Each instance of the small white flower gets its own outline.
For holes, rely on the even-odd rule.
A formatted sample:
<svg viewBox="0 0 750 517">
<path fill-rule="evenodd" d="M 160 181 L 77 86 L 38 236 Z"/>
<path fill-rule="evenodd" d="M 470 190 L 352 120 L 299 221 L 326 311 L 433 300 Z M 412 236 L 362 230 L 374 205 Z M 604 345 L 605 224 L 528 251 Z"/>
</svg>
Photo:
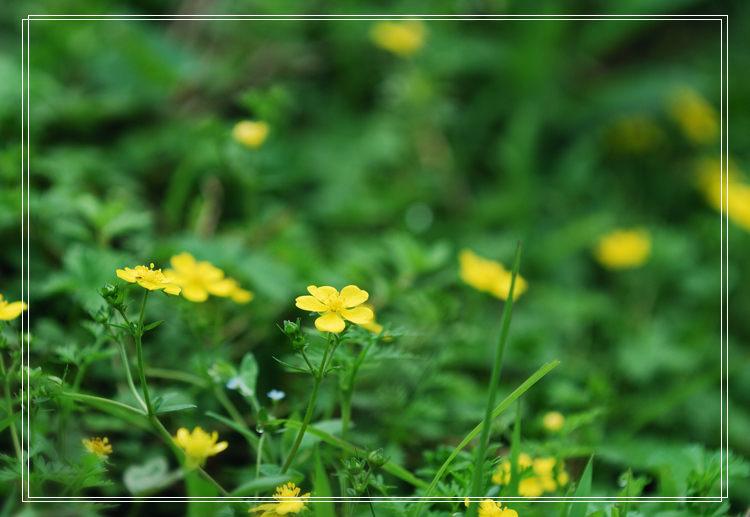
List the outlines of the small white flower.
<svg viewBox="0 0 750 517">
<path fill-rule="evenodd" d="M 226 385 L 227 389 L 235 390 L 239 389 L 240 393 L 244 396 L 250 396 L 254 395 L 254 390 L 250 389 L 241 377 L 236 376 L 231 378 L 230 378 Z"/>
<path fill-rule="evenodd" d="M 283 399 L 284 397 L 285 399 L 285 393 L 282 391 L 274 389 L 273 389 L 267 393 L 267 396 L 274 401 L 278 401 Z"/>
</svg>

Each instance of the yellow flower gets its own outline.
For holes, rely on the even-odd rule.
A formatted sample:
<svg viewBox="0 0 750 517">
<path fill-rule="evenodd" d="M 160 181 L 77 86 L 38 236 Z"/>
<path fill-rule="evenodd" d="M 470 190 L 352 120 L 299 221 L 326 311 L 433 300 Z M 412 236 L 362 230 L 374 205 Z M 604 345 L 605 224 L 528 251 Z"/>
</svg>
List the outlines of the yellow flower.
<svg viewBox="0 0 750 517">
<path fill-rule="evenodd" d="M 565 422 L 565 417 L 560 413 L 556 411 L 546 413 L 543 419 L 543 425 L 547 430 L 552 431 L 558 431 L 564 426 Z"/>
<path fill-rule="evenodd" d="M 633 230 L 616 230 L 602 237 L 598 242 L 594 250 L 594 256 L 599 263 L 608 269 L 622 269 L 635 268 L 644 264 L 649 259 L 651 248 L 651 237 L 648 231 L 644 229 L 637 229 Z"/>
<path fill-rule="evenodd" d="M 697 183 L 706 196 L 707 200 L 715 209 L 723 212 L 733 222 L 750 232 L 750 185 L 742 181 L 741 176 L 732 160 L 727 160 L 723 174 L 720 160 L 714 159 L 705 159 L 698 163 L 698 172 Z"/>
<path fill-rule="evenodd" d="M 478 515 L 480 517 L 519 517 L 516 511 L 506 507 L 502 509 L 502 503 L 493 501 L 492 499 L 484 499 L 479 502 Z M 465 500 L 465 506 L 469 507 L 470 501 L 467 497 Z"/>
<path fill-rule="evenodd" d="M 696 143 L 704 144 L 713 142 L 717 136 L 719 123 L 717 111 L 697 92 L 684 86 L 674 92 L 673 97 L 669 103 L 668 110 L 671 116 L 677 123 L 686 137 Z"/>
<path fill-rule="evenodd" d="M 200 427 L 196 427 L 191 434 L 186 428 L 178 428 L 177 435 L 173 437 L 173 441 L 186 452 L 186 465 L 188 469 L 193 469 L 199 466 L 203 466 L 208 456 L 213 456 L 224 450 L 229 446 L 226 441 L 216 443 L 219 434 L 215 431 L 210 435 L 204 431 Z"/>
<path fill-rule="evenodd" d="M 3 301 L 2 295 L 0 295 L 0 320 L 8 321 L 16 318 L 20 315 L 22 311 L 27 310 L 27 305 L 23 302 L 14 302 L 10 303 L 7 301 Z"/>
<path fill-rule="evenodd" d="M 414 20 L 409 20 L 401 22 L 379 22 L 373 25 L 370 34 L 371 39 L 375 45 L 396 55 L 407 58 L 417 53 L 424 43 L 425 35 L 425 27 L 421 22 Z"/>
<path fill-rule="evenodd" d="M 171 257 L 170 261 L 174 269 L 166 269 L 166 274 L 172 276 L 174 284 L 181 286 L 182 290 L 181 294 L 191 302 L 204 302 L 210 294 L 223 297 L 231 297 L 236 303 L 248 303 L 253 297 L 251 292 L 242 290 L 236 280 L 229 278 L 225 278 L 223 271 L 208 262 L 197 262 L 191 254 L 185 252 L 178 255 Z"/>
<path fill-rule="evenodd" d="M 487 292 L 500 299 L 507 300 L 510 290 L 512 273 L 504 268 L 501 264 L 478 256 L 466 248 L 459 254 L 460 270 L 460 276 L 463 281 L 480 291 Z M 518 274 L 514 290 L 514 301 L 527 290 L 527 282 Z"/>
<path fill-rule="evenodd" d="M 254 149 L 259 147 L 263 144 L 267 137 L 269 132 L 269 126 L 266 122 L 262 121 L 255 122 L 251 121 L 243 121 L 236 124 L 233 129 L 232 134 L 234 139 L 241 144 L 247 147 Z"/>
<path fill-rule="evenodd" d="M 130 283 L 137 283 L 142 287 L 149 290 L 162 290 L 166 293 L 176 295 L 180 293 L 181 289 L 175 285 L 168 285 L 172 280 L 172 278 L 165 278 L 161 269 L 153 270 L 154 265 L 152 262 L 149 269 L 144 266 L 137 266 L 133 269 L 129 268 L 121 269 L 116 270 L 117 276 L 122 279 Z"/>
<path fill-rule="evenodd" d="M 528 454 L 520 453 L 518 461 L 521 477 L 518 490 L 520 496 L 533 498 L 541 496 L 545 492 L 553 492 L 560 486 L 566 485 L 570 477 L 564 470 L 564 462 L 558 462 L 553 458 L 540 458 L 532 459 Z M 509 460 L 505 458 L 492 478 L 493 483 L 503 485 L 509 484 L 511 475 L 511 465 Z"/>
<path fill-rule="evenodd" d="M 277 493 L 272 497 L 280 502 L 263 504 L 255 508 L 248 510 L 248 513 L 263 511 L 260 517 L 274 517 L 281 516 L 292 513 L 296 514 L 307 508 L 304 504 L 310 496 L 310 492 L 299 497 L 300 489 L 290 482 L 283 486 L 276 488 Z"/>
<path fill-rule="evenodd" d="M 312 296 L 307 295 L 296 298 L 296 306 L 300 309 L 321 314 L 315 321 L 316 328 L 321 331 L 336 333 L 343 331 L 345 327 L 344 319 L 360 325 L 370 322 L 375 317 L 371 309 L 363 307 L 357 307 L 366 301 L 370 294 L 354 285 L 345 286 L 340 293 L 332 287 L 328 286 L 318 287 L 312 285 L 307 288 Z"/>
<path fill-rule="evenodd" d="M 102 459 L 106 459 L 108 454 L 112 454 L 112 446 L 108 444 L 109 441 L 107 437 L 101 438 L 96 437 L 92 437 L 90 440 L 86 439 L 82 439 L 82 443 L 89 453 L 94 453 Z"/>
</svg>

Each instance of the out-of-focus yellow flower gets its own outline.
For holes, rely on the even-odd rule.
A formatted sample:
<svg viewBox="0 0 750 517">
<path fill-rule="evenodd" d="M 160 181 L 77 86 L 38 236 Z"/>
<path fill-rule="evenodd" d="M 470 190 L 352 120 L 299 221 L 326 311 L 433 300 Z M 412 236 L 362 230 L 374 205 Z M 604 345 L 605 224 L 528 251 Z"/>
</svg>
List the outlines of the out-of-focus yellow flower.
<svg viewBox="0 0 750 517">
<path fill-rule="evenodd" d="M 621 269 L 635 268 L 644 264 L 649 259 L 651 248 L 651 235 L 646 229 L 635 229 L 633 230 L 616 230 L 600 238 L 594 250 L 594 256 L 600 264 L 607 268 L 616 270 Z"/>
<path fill-rule="evenodd" d="M 425 37 L 426 31 L 424 24 L 416 20 L 408 20 L 401 22 L 379 22 L 373 25 L 370 34 L 371 39 L 375 45 L 401 57 L 407 58 L 416 54 L 423 45 Z"/>
<path fill-rule="evenodd" d="M 684 135 L 689 139 L 698 144 L 712 143 L 716 139 L 719 124 L 718 115 L 715 109 L 696 91 L 690 88 L 683 87 L 674 91 L 668 106 L 669 113 L 680 127 Z"/>
<path fill-rule="evenodd" d="M 176 295 L 181 292 L 180 287 L 173 285 L 169 285 L 173 279 L 164 276 L 161 269 L 153 270 L 155 264 L 151 263 L 149 268 L 142 266 L 137 266 L 133 269 L 129 268 L 121 269 L 116 270 L 117 276 L 122 279 L 130 283 L 137 283 L 142 287 L 149 290 L 162 290 L 166 293 Z"/>
<path fill-rule="evenodd" d="M 365 302 L 369 296 L 367 292 L 353 285 L 344 287 L 340 293 L 332 287 L 328 286 L 318 287 L 312 285 L 307 287 L 312 296 L 301 296 L 296 299 L 296 306 L 300 309 L 321 314 L 315 321 L 316 328 L 321 331 L 336 333 L 343 331 L 345 327 L 344 319 L 360 325 L 368 323 L 374 318 L 373 311 L 368 308 L 358 306 Z"/>
<path fill-rule="evenodd" d="M 564 426 L 565 422 L 565 417 L 561 413 L 556 411 L 553 411 L 546 414 L 543 419 L 543 425 L 547 430 L 552 431 L 558 431 Z"/>
<path fill-rule="evenodd" d="M 109 441 L 107 437 L 101 438 L 97 437 L 93 437 L 90 439 L 82 439 L 82 443 L 89 453 L 94 453 L 102 459 L 106 460 L 108 455 L 113 453 L 112 446 L 108 444 Z"/>
<path fill-rule="evenodd" d="M 723 178 L 720 160 L 707 158 L 698 163 L 698 169 L 697 184 L 704 193 L 709 204 L 726 215 L 732 222 L 750 232 L 750 185 L 743 182 L 741 176 L 732 160 L 727 160 Z M 722 188 L 722 178 L 725 183 Z"/>
<path fill-rule="evenodd" d="M 210 435 L 197 426 L 192 433 L 185 428 L 178 429 L 177 435 L 172 438 L 176 444 L 186 452 L 186 468 L 192 469 L 205 464 L 207 457 L 215 455 L 229 447 L 226 441 L 216 443 L 219 435 L 215 430 Z"/>
<path fill-rule="evenodd" d="M 255 149 L 261 146 L 267 138 L 270 128 L 266 122 L 262 121 L 255 122 L 251 121 L 243 121 L 236 124 L 233 129 L 232 134 L 234 139 L 241 144 L 249 148 Z"/>
<path fill-rule="evenodd" d="M 249 509 L 248 513 L 263 511 L 260 517 L 276 517 L 291 514 L 297 514 L 306 508 L 305 503 L 311 494 L 309 493 L 299 496 L 300 488 L 295 486 L 295 484 L 290 482 L 283 486 L 276 488 L 277 493 L 272 497 L 280 502 L 263 504 L 257 507 Z"/>
<path fill-rule="evenodd" d="M 22 312 L 28 308 L 24 302 L 15 302 L 9 303 L 8 301 L 4 301 L 2 295 L 0 295 L 0 320 L 8 321 L 17 318 Z"/>
<path fill-rule="evenodd" d="M 478 513 L 478 517 L 519 517 L 516 511 L 506 507 L 502 509 L 502 503 L 499 501 L 496 502 L 491 499 L 484 499 L 479 502 Z M 465 506 L 468 507 L 470 503 L 469 498 L 465 498 Z"/>
<path fill-rule="evenodd" d="M 518 460 L 519 472 L 522 476 L 519 482 L 519 496 L 535 498 L 540 496 L 545 492 L 552 492 L 567 484 L 569 477 L 564 468 L 564 462 L 558 462 L 553 458 L 537 458 L 533 459 L 527 454 L 521 453 Z M 506 485 L 510 483 L 511 473 L 510 459 L 505 458 L 492 478 L 493 484 Z"/>
<path fill-rule="evenodd" d="M 615 151 L 623 153 L 641 154 L 658 147 L 665 139 L 665 132 L 657 125 L 652 117 L 646 114 L 632 114 L 625 115 L 614 121 L 609 128 L 607 134 L 611 148 Z"/>
<path fill-rule="evenodd" d="M 371 332 L 375 334 L 380 334 L 383 329 L 383 325 L 378 324 L 375 317 L 374 312 L 374 308 L 371 304 L 364 303 L 360 306 L 368 309 L 373 312 L 373 318 L 369 322 L 359 325 L 362 327 Z"/>
<path fill-rule="evenodd" d="M 165 273 L 173 277 L 173 282 L 182 288 L 182 295 L 191 302 L 202 302 L 206 300 L 209 294 L 222 297 L 231 297 L 236 303 L 247 303 L 252 299 L 253 294 L 240 288 L 238 282 L 231 278 L 226 278 L 222 270 L 205 261 L 198 262 L 190 253 L 185 252 L 171 257 L 170 261 L 174 269 L 168 269 Z"/>
<path fill-rule="evenodd" d="M 501 264 L 478 256 L 470 250 L 466 249 L 461 251 L 459 256 L 460 268 L 459 274 L 463 281 L 480 291 L 487 292 L 500 299 L 507 300 L 510 290 L 512 273 L 504 268 Z M 514 290 L 514 301 L 527 290 L 527 282 L 518 274 Z"/>
</svg>

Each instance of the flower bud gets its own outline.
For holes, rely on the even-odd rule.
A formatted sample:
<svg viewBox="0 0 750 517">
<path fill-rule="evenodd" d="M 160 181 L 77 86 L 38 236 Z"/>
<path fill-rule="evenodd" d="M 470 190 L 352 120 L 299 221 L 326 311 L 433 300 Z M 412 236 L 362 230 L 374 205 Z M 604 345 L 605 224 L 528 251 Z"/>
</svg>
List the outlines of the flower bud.
<svg viewBox="0 0 750 517">
<path fill-rule="evenodd" d="M 347 472 L 353 476 L 356 476 L 362 472 L 363 468 L 363 461 L 360 461 L 355 458 L 351 458 L 353 459 L 345 461 L 345 465 Z"/>
<path fill-rule="evenodd" d="M 296 322 L 285 320 L 282 330 L 289 338 L 291 342 L 294 349 L 299 350 L 306 346 L 306 342 L 305 338 L 300 329 L 300 319 L 298 318 Z"/>
<path fill-rule="evenodd" d="M 374 469 L 381 467 L 389 460 L 385 458 L 382 447 L 380 449 L 370 452 L 367 457 L 367 462 L 370 467 Z"/>
</svg>

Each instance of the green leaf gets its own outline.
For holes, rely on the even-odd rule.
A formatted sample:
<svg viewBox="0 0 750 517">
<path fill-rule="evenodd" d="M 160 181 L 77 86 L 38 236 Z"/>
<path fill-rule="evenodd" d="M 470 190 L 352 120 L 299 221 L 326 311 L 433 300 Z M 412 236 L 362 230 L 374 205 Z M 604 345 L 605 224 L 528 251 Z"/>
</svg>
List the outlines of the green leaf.
<svg viewBox="0 0 750 517">
<path fill-rule="evenodd" d="M 164 322 L 164 320 L 160 320 L 160 321 L 155 322 L 148 325 L 143 328 L 143 332 L 145 332 L 157 327 L 158 326 L 162 323 Z"/>
<path fill-rule="evenodd" d="M 315 464 L 314 477 L 314 481 L 313 485 L 315 494 L 318 497 L 329 499 L 328 501 L 322 500 L 314 500 L 312 504 L 316 517 L 335 517 L 335 511 L 333 502 L 330 499 L 332 495 L 331 487 L 319 453 L 319 448 L 315 446 L 314 456 Z"/>
<path fill-rule="evenodd" d="M 592 472 L 593 454 L 589 460 L 576 489 L 574 496 L 578 498 L 587 498 L 590 496 L 592 479 Z M 571 503 L 571 507 L 569 517 L 585 517 L 588 506 L 588 501 L 576 501 Z"/>
<path fill-rule="evenodd" d="M 281 364 L 292 370 L 301 372 L 306 373 L 311 373 L 308 368 L 303 368 L 291 365 L 275 357 L 272 358 Z"/>
<path fill-rule="evenodd" d="M 168 404 L 164 405 L 161 405 L 155 413 L 163 413 L 180 411 L 186 409 L 193 408 L 197 408 L 197 406 L 193 404 Z"/>
<path fill-rule="evenodd" d="M 257 361 L 252 353 L 248 352 L 243 358 L 240 365 L 239 373 L 238 375 L 243 382 L 245 388 L 250 391 L 247 394 L 245 389 L 239 390 L 243 396 L 251 396 L 255 395 L 257 380 L 259 369 Z"/>
<path fill-rule="evenodd" d="M 520 440 L 521 423 L 520 398 L 517 407 L 514 430 L 512 435 L 511 452 L 511 456 L 510 460 L 511 466 L 511 473 L 510 486 L 511 493 L 515 496 L 519 495 L 520 472 L 518 466 L 518 459 L 520 455 Z"/>
<path fill-rule="evenodd" d="M 200 477 L 197 471 L 194 470 L 185 475 L 185 482 L 188 498 L 214 498 L 218 496 L 218 489 L 210 482 Z M 189 502 L 188 507 L 188 517 L 205 517 L 213 515 L 217 508 L 215 503 L 211 501 L 203 501 L 199 499 L 194 499 Z"/>
<path fill-rule="evenodd" d="M 123 475 L 123 482 L 131 494 L 136 495 L 144 495 L 154 493 L 170 485 L 182 477 L 182 470 L 176 470 L 170 473 L 168 467 L 168 461 L 162 456 L 158 456 L 140 465 L 132 465 L 127 468 Z"/>
</svg>

